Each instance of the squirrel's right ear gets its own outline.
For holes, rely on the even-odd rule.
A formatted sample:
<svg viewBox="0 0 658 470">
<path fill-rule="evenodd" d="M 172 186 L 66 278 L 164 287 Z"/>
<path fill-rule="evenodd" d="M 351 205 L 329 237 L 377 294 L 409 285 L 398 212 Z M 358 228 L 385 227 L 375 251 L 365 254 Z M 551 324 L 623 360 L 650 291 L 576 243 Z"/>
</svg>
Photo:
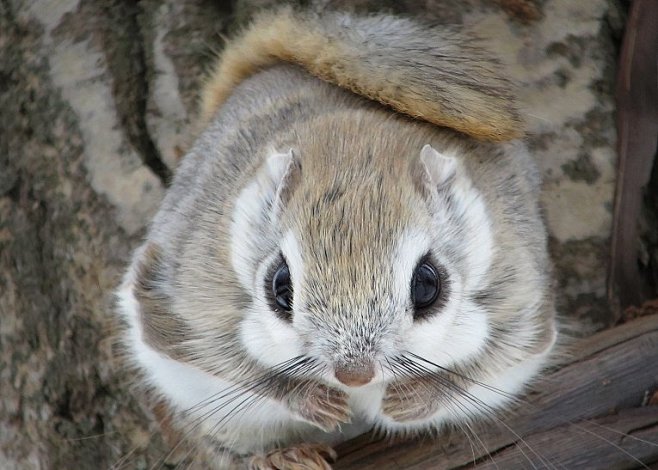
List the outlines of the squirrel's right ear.
<svg viewBox="0 0 658 470">
<path fill-rule="evenodd" d="M 443 186 L 453 179 L 457 171 L 458 162 L 455 157 L 445 155 L 437 151 L 431 145 L 427 144 L 421 149 L 420 156 L 420 160 L 424 173 L 425 184 L 435 189 Z"/>
</svg>

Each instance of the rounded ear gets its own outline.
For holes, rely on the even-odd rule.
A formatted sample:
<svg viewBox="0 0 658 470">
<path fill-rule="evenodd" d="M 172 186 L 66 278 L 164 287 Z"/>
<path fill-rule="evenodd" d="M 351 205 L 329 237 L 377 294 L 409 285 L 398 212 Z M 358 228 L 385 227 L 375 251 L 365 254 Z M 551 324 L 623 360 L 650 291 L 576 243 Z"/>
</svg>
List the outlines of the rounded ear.
<svg viewBox="0 0 658 470">
<path fill-rule="evenodd" d="M 273 182 L 278 186 L 288 171 L 293 161 L 294 157 L 292 149 L 289 149 L 289 151 L 285 153 L 274 153 L 267 158 L 266 163 L 267 172 Z"/>
<path fill-rule="evenodd" d="M 267 157 L 264 164 L 257 170 L 255 182 L 263 195 L 268 195 L 275 196 L 281 184 L 289 170 L 294 158 L 292 149 L 285 153 L 273 152 Z"/>
<path fill-rule="evenodd" d="M 437 151 L 430 145 L 426 143 L 421 150 L 420 155 L 420 159 L 424 172 L 424 178 L 427 185 L 434 190 L 441 188 L 450 182 L 454 177 L 457 171 L 458 162 L 455 157 L 447 156 Z"/>
<path fill-rule="evenodd" d="M 287 200 L 296 181 L 301 168 L 295 157 L 292 148 L 285 153 L 273 152 L 266 158 L 265 162 L 257 171 L 256 176 L 253 180 L 243 191 L 238 199 L 239 203 L 245 196 L 251 199 L 245 206 L 252 212 L 258 212 L 254 215 L 262 215 L 265 211 L 271 219 L 277 216 L 282 206 Z"/>
<path fill-rule="evenodd" d="M 273 155 L 268 158 L 267 165 L 272 174 L 276 175 L 278 181 L 272 206 L 271 218 L 276 219 L 282 207 L 286 204 L 298 182 L 301 175 L 301 165 L 299 161 L 295 156 L 291 148 L 286 154 L 279 154 Z"/>
</svg>

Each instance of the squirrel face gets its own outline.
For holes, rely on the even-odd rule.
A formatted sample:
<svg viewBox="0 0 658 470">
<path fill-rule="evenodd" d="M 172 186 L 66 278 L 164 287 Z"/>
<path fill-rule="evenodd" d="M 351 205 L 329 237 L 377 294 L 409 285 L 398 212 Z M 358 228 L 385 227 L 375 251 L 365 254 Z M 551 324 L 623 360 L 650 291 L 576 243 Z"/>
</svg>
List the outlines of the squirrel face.
<svg viewBox="0 0 658 470">
<path fill-rule="evenodd" d="M 294 149 L 283 152 L 271 151 L 253 177 L 243 188 L 233 208 L 231 235 L 231 261 L 244 290 L 252 293 L 253 301 L 245 311 L 241 327 L 241 340 L 246 350 L 264 365 L 273 366 L 300 355 L 314 359 L 316 376 L 330 383 L 352 386 L 392 380 L 394 371 L 386 365 L 402 354 L 413 353 L 446 367 L 471 359 L 483 348 L 488 336 L 486 312 L 470 299 L 468 294 L 484 286 L 493 253 L 493 235 L 485 203 L 460 166 L 458 157 L 436 150 L 425 141 L 398 135 L 368 139 L 359 134 L 359 122 L 316 124 Z M 331 137 L 341 135 L 342 143 Z"/>
</svg>

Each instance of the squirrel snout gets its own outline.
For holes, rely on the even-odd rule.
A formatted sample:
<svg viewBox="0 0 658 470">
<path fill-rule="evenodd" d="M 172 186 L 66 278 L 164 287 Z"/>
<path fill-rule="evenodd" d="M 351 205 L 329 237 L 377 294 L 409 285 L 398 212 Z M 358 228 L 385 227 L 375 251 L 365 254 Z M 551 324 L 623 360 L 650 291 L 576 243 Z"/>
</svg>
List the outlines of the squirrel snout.
<svg viewBox="0 0 658 470">
<path fill-rule="evenodd" d="M 337 380 L 343 384 L 352 387 L 356 387 L 364 385 L 370 382 L 373 378 L 375 374 L 375 370 L 374 365 L 370 362 L 356 365 L 337 365 L 334 369 L 334 374 Z"/>
</svg>

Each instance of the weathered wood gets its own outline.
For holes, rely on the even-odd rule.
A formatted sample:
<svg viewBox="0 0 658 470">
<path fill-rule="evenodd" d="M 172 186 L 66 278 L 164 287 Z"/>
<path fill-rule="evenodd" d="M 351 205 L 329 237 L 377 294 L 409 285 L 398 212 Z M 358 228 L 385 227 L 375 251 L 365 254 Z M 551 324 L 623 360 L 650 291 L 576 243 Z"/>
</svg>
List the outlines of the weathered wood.
<svg viewBox="0 0 658 470">
<path fill-rule="evenodd" d="M 645 283 L 641 276 L 638 266 L 639 249 L 638 220 L 642 206 L 642 195 L 650 177 L 658 142 L 658 71 L 656 65 L 658 54 L 658 3 L 654 0 L 637 0 L 632 3 L 631 11 L 627 24 L 618 73 L 616 97 L 617 102 L 618 154 L 618 175 L 615 199 L 615 208 L 612 235 L 610 272 L 608 290 L 609 298 L 613 300 L 618 293 L 621 308 L 631 305 L 639 305 L 648 300 Z"/>
<path fill-rule="evenodd" d="M 604 469 L 638 468 L 645 462 L 652 463 L 658 459 L 658 407 L 652 407 L 628 409 L 607 417 L 558 426 L 549 431 L 533 434 L 522 443 L 505 449 L 493 455 L 484 457 L 476 469 L 515 468 L 528 468 L 531 461 L 539 468 Z M 474 468 L 470 465 L 464 468 Z"/>
<path fill-rule="evenodd" d="M 648 393 L 658 387 L 658 316 L 650 316 L 606 331 L 575 344 L 571 357 L 563 367 L 551 374 L 536 387 L 514 411 L 474 430 L 478 437 L 474 438 L 456 430 L 439 435 L 436 439 L 389 441 L 384 439 L 372 440 L 372 436 L 362 436 L 339 447 L 338 469 L 379 469 L 387 462 L 397 462 L 400 468 L 439 468 L 443 469 L 468 468 L 475 462 L 487 468 L 554 468 L 634 468 L 640 465 L 635 459 L 648 463 L 658 462 L 658 407 L 641 407 Z"/>
</svg>

